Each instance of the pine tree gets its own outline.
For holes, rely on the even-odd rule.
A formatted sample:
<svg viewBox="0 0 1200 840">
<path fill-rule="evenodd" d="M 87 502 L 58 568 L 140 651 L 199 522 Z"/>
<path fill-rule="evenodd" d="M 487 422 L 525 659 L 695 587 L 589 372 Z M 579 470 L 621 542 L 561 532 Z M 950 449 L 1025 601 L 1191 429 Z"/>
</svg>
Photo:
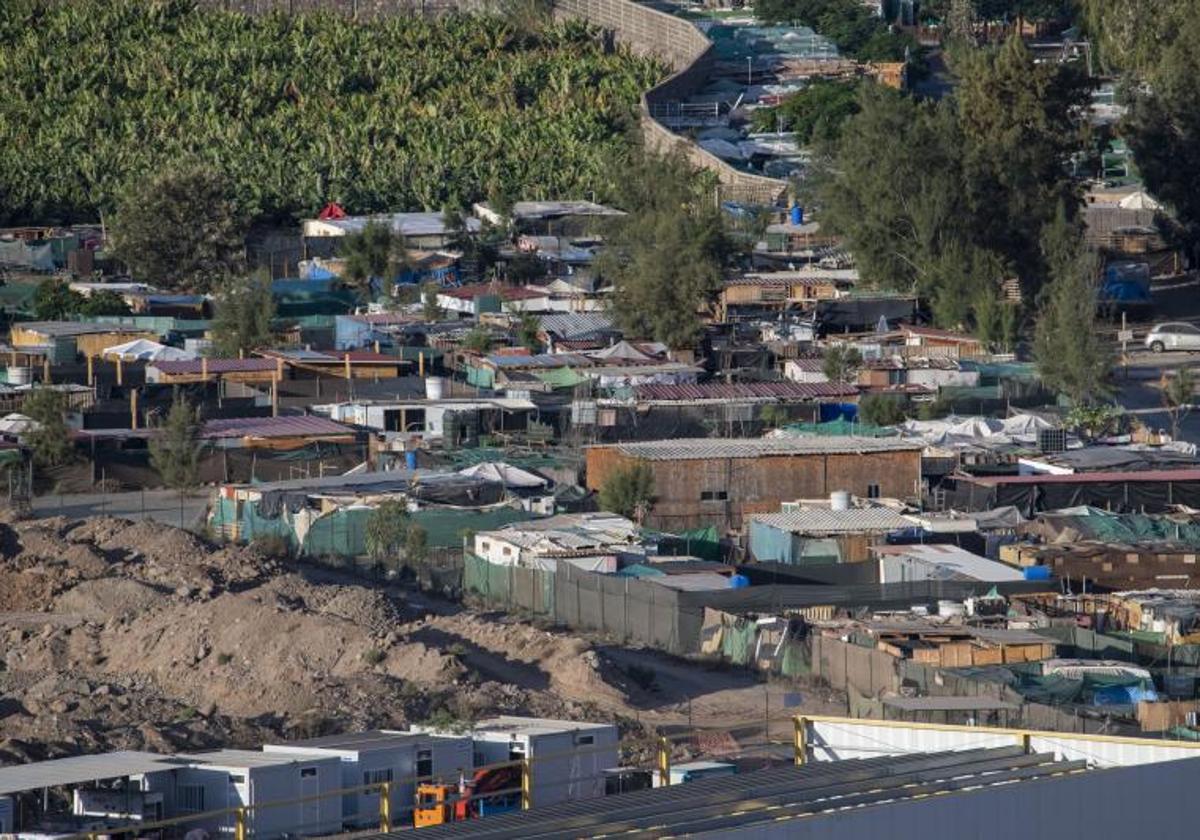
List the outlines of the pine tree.
<svg viewBox="0 0 1200 840">
<path fill-rule="evenodd" d="M 1085 252 L 1080 227 L 1068 221 L 1061 209 L 1043 237 L 1043 250 L 1049 270 L 1049 284 L 1044 288 L 1035 331 L 1034 358 L 1044 384 L 1066 396 L 1074 406 L 1089 406 L 1110 397 L 1114 391 L 1111 381 L 1113 349 L 1100 333 L 1097 324 L 1098 264 L 1094 256 Z"/>
<path fill-rule="evenodd" d="M 275 311 L 270 279 L 265 273 L 259 272 L 253 275 L 229 277 L 219 286 L 216 297 L 216 311 L 212 326 L 213 351 L 218 357 L 233 358 L 273 343 L 272 322 Z"/>
<path fill-rule="evenodd" d="M 166 486 L 181 491 L 194 487 L 198 483 L 201 447 L 199 437 L 201 427 L 198 409 L 193 407 L 185 398 L 175 398 L 165 422 L 161 428 L 159 436 L 150 441 L 150 464 L 157 470 Z"/>
</svg>

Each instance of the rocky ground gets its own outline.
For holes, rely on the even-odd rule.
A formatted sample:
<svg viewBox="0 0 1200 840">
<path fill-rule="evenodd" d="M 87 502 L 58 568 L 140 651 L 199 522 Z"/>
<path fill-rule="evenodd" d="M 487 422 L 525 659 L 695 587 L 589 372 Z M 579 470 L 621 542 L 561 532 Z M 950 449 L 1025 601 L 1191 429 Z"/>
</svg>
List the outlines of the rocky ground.
<svg viewBox="0 0 1200 840">
<path fill-rule="evenodd" d="M 269 738 L 306 736 L 378 726 L 400 726 L 437 715 L 463 719 L 498 713 L 620 721 L 632 737 L 645 727 L 693 721 L 701 727 L 762 718 L 764 695 L 774 691 L 745 672 L 707 669 L 646 651 L 618 650 L 492 614 L 478 614 L 398 588 L 388 588 L 262 555 L 253 547 L 212 547 L 189 533 L 158 524 L 102 517 L 0 523 L 0 764 L 106 749 L 178 750 L 256 745 Z M 814 698 L 819 709 L 835 698 Z"/>
</svg>

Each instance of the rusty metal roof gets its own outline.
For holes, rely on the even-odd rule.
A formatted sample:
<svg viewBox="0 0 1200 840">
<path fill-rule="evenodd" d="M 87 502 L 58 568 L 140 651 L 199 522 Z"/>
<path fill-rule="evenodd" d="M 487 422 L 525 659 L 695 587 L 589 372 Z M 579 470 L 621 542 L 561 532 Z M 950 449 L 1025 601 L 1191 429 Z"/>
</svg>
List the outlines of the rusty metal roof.
<svg viewBox="0 0 1200 840">
<path fill-rule="evenodd" d="M 255 372 L 275 370 L 279 364 L 275 359 L 257 358 L 248 358 L 244 359 L 208 359 L 206 369 L 209 374 L 243 372 Z M 166 374 L 177 375 L 201 374 L 205 371 L 204 360 L 198 360 L 154 362 L 149 365 Z"/>
<path fill-rule="evenodd" d="M 280 417 L 215 419 L 205 423 L 201 437 L 207 438 L 270 437 L 292 437 L 325 436 L 353 434 L 354 429 L 323 417 L 313 416 L 282 416 Z"/>
</svg>

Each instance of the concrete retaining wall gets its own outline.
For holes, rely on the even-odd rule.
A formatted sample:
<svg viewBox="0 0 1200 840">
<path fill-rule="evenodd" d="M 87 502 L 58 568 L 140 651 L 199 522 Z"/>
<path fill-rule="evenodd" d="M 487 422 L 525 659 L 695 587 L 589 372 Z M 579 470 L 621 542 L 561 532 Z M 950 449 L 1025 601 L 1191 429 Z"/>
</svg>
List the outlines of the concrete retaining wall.
<svg viewBox="0 0 1200 840">
<path fill-rule="evenodd" d="M 628 0 L 555 0 L 556 15 L 565 18 L 580 18 L 612 34 L 614 40 L 637 54 L 652 56 L 666 63 L 674 72 L 670 77 L 644 94 L 639 107 L 641 128 L 647 147 L 665 153 L 680 147 L 693 165 L 713 172 L 718 179 L 721 199 L 757 203 L 772 203 L 786 191 L 785 182 L 740 171 L 667 128 L 649 116 L 651 104 L 679 101 L 704 85 L 713 59 L 713 45 L 697 28 L 685 20 Z M 364 20 L 403 14 L 440 14 L 455 10 L 478 10 L 496 5 L 488 0 L 198 0 L 201 6 L 258 14 L 273 12 L 298 13 L 323 9 L 336 11 Z"/>
</svg>

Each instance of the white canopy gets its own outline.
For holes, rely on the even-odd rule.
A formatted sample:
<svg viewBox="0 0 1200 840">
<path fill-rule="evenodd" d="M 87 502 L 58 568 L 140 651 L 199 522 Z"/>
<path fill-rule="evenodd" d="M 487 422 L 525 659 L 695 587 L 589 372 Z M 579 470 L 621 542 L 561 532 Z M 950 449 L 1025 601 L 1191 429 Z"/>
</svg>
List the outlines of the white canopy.
<svg viewBox="0 0 1200 840">
<path fill-rule="evenodd" d="M 11 413 L 0 419 L 0 433 L 18 435 L 33 431 L 39 428 L 39 424 L 28 416 L 18 413 Z"/>
<path fill-rule="evenodd" d="M 1119 206 L 1123 209 L 1152 210 L 1160 209 L 1160 203 L 1146 192 L 1143 190 L 1139 190 L 1123 198 L 1119 202 Z"/>
<path fill-rule="evenodd" d="M 503 483 L 506 487 L 522 489 L 547 486 L 548 482 L 544 479 L 529 472 L 503 462 L 482 462 L 459 471 L 460 475 L 479 477 Z"/>
<path fill-rule="evenodd" d="M 145 339 L 137 339 L 126 343 L 107 348 L 102 351 L 102 355 L 119 357 L 124 361 L 189 361 L 198 358 L 194 352 L 172 347 Z"/>
</svg>

